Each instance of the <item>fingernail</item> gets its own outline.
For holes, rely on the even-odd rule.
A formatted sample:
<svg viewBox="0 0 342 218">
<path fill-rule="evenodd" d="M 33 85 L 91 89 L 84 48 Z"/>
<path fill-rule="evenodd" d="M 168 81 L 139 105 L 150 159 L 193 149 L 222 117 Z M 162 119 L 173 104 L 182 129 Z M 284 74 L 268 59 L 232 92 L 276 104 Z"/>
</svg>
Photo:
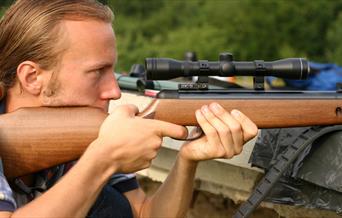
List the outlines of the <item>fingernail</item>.
<svg viewBox="0 0 342 218">
<path fill-rule="evenodd" d="M 241 115 L 240 111 L 234 109 L 234 110 L 231 111 L 231 113 L 234 117 L 239 118 Z"/>
<path fill-rule="evenodd" d="M 203 113 L 208 113 L 209 111 L 209 109 L 207 105 L 204 105 L 204 107 L 203 105 L 201 109 Z"/>
<path fill-rule="evenodd" d="M 213 103 L 212 102 L 211 107 L 215 112 L 221 112 L 219 111 L 223 108 L 217 103 Z"/>
<path fill-rule="evenodd" d="M 196 116 L 200 116 L 201 115 L 201 111 L 200 110 L 196 110 L 195 114 L 196 112 Z"/>
</svg>

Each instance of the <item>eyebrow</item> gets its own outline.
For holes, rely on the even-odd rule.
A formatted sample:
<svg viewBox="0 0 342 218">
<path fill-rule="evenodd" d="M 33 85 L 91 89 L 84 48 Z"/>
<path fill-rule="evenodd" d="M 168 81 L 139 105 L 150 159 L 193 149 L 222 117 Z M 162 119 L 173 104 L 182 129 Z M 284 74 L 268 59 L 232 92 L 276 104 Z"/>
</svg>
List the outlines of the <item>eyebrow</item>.
<svg viewBox="0 0 342 218">
<path fill-rule="evenodd" d="M 89 69 L 86 71 L 90 71 L 98 69 L 111 67 L 114 66 L 115 62 L 96 62 L 98 63 L 93 63 L 88 65 L 86 68 Z"/>
</svg>

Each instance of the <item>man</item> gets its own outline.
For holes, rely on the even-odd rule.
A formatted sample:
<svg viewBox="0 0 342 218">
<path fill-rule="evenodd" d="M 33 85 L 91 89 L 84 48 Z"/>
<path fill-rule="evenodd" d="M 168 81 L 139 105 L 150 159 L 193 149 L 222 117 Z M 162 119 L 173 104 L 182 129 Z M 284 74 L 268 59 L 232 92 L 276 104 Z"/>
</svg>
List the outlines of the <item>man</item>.
<svg viewBox="0 0 342 218">
<path fill-rule="evenodd" d="M 178 155 L 175 165 L 164 183 L 152 197 L 148 198 L 138 186 L 133 173 L 139 170 L 149 167 L 151 160 L 155 158 L 163 137 L 184 138 L 187 134 L 185 127 L 156 120 L 149 120 L 136 117 L 137 109 L 134 105 L 120 106 L 105 120 L 100 129 L 98 138 L 92 142 L 77 163 L 55 184 L 49 185 L 48 176 L 43 179 L 46 187 L 53 186 L 38 196 L 31 193 L 26 193 L 34 198 L 19 202 L 17 193 L 11 190 L 4 178 L 3 173 L 0 182 L 0 217 L 105 217 L 181 217 L 185 216 L 192 194 L 194 174 L 199 161 L 217 158 L 230 158 L 241 152 L 243 144 L 257 134 L 257 127 L 245 115 L 235 110 L 229 113 L 216 103 L 202 106 L 196 113 L 196 118 L 206 136 L 183 145 Z M 22 107 L 80 105 L 97 107 L 107 111 L 109 101 L 120 98 L 120 92 L 113 73 L 117 57 L 115 36 L 111 25 L 112 15 L 110 9 L 92 0 L 18 0 L 6 13 L 0 22 L 0 78 L 3 92 L 5 112 L 10 112 Z M 37 183 L 36 176 L 33 182 Z"/>
</svg>

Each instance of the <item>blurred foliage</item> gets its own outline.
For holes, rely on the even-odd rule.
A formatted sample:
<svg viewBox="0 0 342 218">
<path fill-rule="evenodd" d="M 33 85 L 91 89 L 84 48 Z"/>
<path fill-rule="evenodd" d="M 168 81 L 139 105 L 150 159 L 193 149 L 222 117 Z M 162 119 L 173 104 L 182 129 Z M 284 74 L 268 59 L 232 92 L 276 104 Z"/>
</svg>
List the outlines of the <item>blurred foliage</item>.
<svg viewBox="0 0 342 218">
<path fill-rule="evenodd" d="M 342 12 L 340 12 L 337 18 L 332 24 L 328 31 L 327 36 L 327 47 L 326 54 L 328 59 L 334 62 L 342 64 L 342 45 L 341 41 L 342 31 Z"/>
<path fill-rule="evenodd" d="M 4 7 L 0 7 L 0 17 L 2 17 L 4 13 L 5 9 Z"/>
<path fill-rule="evenodd" d="M 2 17 L 4 13 L 6 8 L 13 2 L 15 1 L 13 0 L 0 0 L 0 17 Z"/>
<path fill-rule="evenodd" d="M 117 35 L 119 56 L 117 71 L 128 71 L 133 63 L 143 63 L 144 58 L 153 56 L 158 57 L 168 57 L 182 59 L 185 51 L 195 51 L 200 59 L 217 60 L 220 52 L 227 51 L 233 53 L 236 60 L 252 60 L 257 59 L 272 60 L 289 57 L 305 57 L 311 60 L 325 62 L 334 62 L 342 64 L 342 26 L 342 0 L 207 0 L 100 0 L 107 4 L 113 9 L 115 16 L 114 27 Z M 8 5 L 13 0 L 1 0 L 0 7 Z"/>
<path fill-rule="evenodd" d="M 8 6 L 13 2 L 15 1 L 13 0 L 1 0 L 0 3 L 0 7 L 3 7 Z"/>
<path fill-rule="evenodd" d="M 187 0 L 147 0 L 143 1 L 137 0 L 108 0 L 108 4 L 112 7 L 115 14 L 114 28 L 117 33 L 119 56 L 118 70 L 128 70 L 133 63 L 142 63 L 145 57 L 155 56 L 182 59 L 185 51 L 196 51 L 200 59 L 217 60 L 219 52 L 228 51 L 233 53 L 236 60 L 252 60 L 256 59 L 273 60 L 288 57 L 305 57 L 311 60 L 326 62 L 333 61 L 342 64 L 342 45 L 339 41 L 342 37 L 342 1 L 334 0 L 286 0 Z"/>
</svg>

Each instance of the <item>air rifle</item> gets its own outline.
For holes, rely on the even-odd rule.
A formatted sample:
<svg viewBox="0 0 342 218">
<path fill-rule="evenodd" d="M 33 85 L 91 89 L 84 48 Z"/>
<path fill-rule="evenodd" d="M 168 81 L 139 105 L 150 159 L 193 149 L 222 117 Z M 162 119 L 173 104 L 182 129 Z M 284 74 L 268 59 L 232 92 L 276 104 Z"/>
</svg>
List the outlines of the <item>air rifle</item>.
<svg viewBox="0 0 342 218">
<path fill-rule="evenodd" d="M 166 80 L 182 76 L 198 76 L 201 78 L 200 82 L 187 84 L 180 84 L 177 90 L 162 90 L 157 97 L 142 114 L 153 119 L 159 119 L 183 125 L 196 125 L 195 110 L 214 101 L 219 103 L 228 111 L 238 109 L 254 121 L 259 128 L 276 128 L 342 124 L 342 96 L 340 91 L 324 91 L 320 92 L 316 91 L 265 91 L 264 84 L 264 76 L 271 76 L 290 79 L 306 79 L 310 73 L 310 69 L 307 61 L 301 58 L 292 58 L 279 60 L 271 62 L 267 62 L 260 60 L 252 61 L 248 62 L 244 61 L 233 61 L 233 56 L 228 53 L 221 53 L 218 62 L 212 62 L 204 60 L 200 61 L 181 61 L 165 58 L 148 58 L 145 60 L 146 76 L 148 80 Z M 205 79 L 208 76 L 254 76 L 254 90 L 209 89 Z"/>
<path fill-rule="evenodd" d="M 308 64 L 304 59 L 287 59 L 271 62 L 258 61 L 246 62 L 232 61 L 232 55 L 225 53 L 220 55 L 220 60 L 216 62 L 202 61 L 195 62 L 189 61 L 178 61 L 170 59 L 161 59 L 151 58 L 147 59 L 145 64 L 148 80 L 159 79 L 169 79 L 179 76 L 197 76 L 204 77 L 210 75 L 229 76 L 238 75 L 255 77 L 255 90 L 236 91 L 232 90 L 216 90 L 208 89 L 208 85 L 204 81 L 187 84 L 180 84 L 178 90 L 167 90 L 161 91 L 151 104 L 138 115 L 142 117 L 162 120 L 182 125 L 196 126 L 195 110 L 214 101 L 220 103 L 226 110 L 239 109 L 248 116 L 261 128 L 342 124 L 341 111 L 341 96 L 339 92 L 267 92 L 261 89 L 263 77 L 269 75 L 297 79 L 305 79 L 310 72 Z M 0 116 L 0 152 L 3 163 L 5 174 L 9 179 L 33 173 L 63 163 L 79 158 L 87 147 L 97 136 L 99 127 L 107 115 L 99 109 L 86 107 L 70 107 L 54 108 L 43 107 L 39 108 L 24 108 Z"/>
</svg>

